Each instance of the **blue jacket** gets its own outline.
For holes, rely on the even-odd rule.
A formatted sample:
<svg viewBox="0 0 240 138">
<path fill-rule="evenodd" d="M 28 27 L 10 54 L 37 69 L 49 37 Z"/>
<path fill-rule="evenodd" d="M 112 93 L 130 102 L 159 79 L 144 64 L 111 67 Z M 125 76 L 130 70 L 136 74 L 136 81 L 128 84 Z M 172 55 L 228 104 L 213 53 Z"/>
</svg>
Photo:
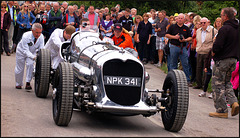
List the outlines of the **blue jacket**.
<svg viewBox="0 0 240 138">
<path fill-rule="evenodd" d="M 29 16 L 28 18 L 28 13 L 23 15 L 24 16 L 24 20 L 22 17 L 22 13 L 20 11 L 17 17 L 17 23 L 19 24 L 19 28 L 24 29 L 24 27 L 20 25 L 22 24 L 26 24 L 26 28 L 29 29 L 31 28 L 30 21 Z M 34 15 L 30 12 L 30 18 L 32 18 L 32 23 L 31 21 L 32 25 L 34 23 L 36 19 Z"/>
</svg>

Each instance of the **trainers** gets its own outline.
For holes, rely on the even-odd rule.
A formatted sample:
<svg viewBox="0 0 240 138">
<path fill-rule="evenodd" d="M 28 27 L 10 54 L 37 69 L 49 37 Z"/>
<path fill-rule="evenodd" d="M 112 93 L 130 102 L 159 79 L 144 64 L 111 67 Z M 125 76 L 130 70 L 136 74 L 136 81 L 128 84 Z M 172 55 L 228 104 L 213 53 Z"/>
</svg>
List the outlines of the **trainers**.
<svg viewBox="0 0 240 138">
<path fill-rule="evenodd" d="M 210 93 L 211 94 L 207 97 L 210 99 L 213 99 L 212 93 Z"/>
<path fill-rule="evenodd" d="M 239 104 L 236 102 L 235 101 L 232 105 L 231 115 L 234 116 L 238 114 L 239 112 Z"/>
<path fill-rule="evenodd" d="M 158 64 L 154 64 L 155 66 L 160 67 L 163 65 L 160 63 L 156 63 Z"/>
<path fill-rule="evenodd" d="M 228 113 L 220 113 L 214 112 L 210 112 L 209 115 L 211 117 L 215 117 L 224 118 L 228 118 Z"/>
<path fill-rule="evenodd" d="M 32 88 L 29 82 L 27 82 L 26 85 L 25 89 L 29 90 L 33 89 Z"/>
<path fill-rule="evenodd" d="M 22 89 L 22 87 L 20 86 L 16 86 L 16 89 Z"/>
<path fill-rule="evenodd" d="M 206 92 L 202 92 L 197 96 L 202 97 L 206 97 Z"/>
</svg>

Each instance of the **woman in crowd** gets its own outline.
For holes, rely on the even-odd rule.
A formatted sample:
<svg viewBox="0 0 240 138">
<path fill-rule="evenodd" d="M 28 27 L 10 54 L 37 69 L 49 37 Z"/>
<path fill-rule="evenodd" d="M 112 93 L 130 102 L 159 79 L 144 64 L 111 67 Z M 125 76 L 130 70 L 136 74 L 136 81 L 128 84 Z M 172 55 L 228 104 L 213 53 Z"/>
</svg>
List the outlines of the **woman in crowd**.
<svg viewBox="0 0 240 138">
<path fill-rule="evenodd" d="M 175 24 L 175 19 L 174 21 L 175 17 L 174 16 L 170 16 L 168 20 L 169 24 L 167 25 L 166 30 L 167 31 L 169 27 L 173 24 Z M 166 57 L 167 62 L 167 66 L 169 72 L 170 70 L 170 53 L 169 55 L 170 51 L 169 49 L 169 52 Z M 165 45 L 169 47 L 170 46 L 166 44 L 168 44 L 170 40 L 169 39 L 165 37 Z M 167 52 L 166 50 L 165 52 Z"/>
<path fill-rule="evenodd" d="M 22 9 L 19 13 L 17 17 L 17 24 L 19 24 L 18 34 L 17 37 L 17 41 L 16 46 L 21 39 L 23 34 L 24 33 L 28 31 L 30 31 L 32 25 L 35 21 L 36 19 L 34 15 L 30 12 L 29 13 L 28 6 L 26 3 L 22 5 Z"/>
<path fill-rule="evenodd" d="M 148 55 L 147 47 L 150 43 L 150 39 L 152 32 L 152 24 L 147 20 L 149 19 L 149 15 L 146 13 L 144 13 L 143 16 L 143 21 L 140 22 L 138 26 L 137 33 L 137 41 L 135 41 L 139 43 L 138 50 L 140 60 L 144 63 L 142 64 L 146 64 L 148 63 L 147 59 Z"/>
<path fill-rule="evenodd" d="M 104 21 L 103 14 L 104 13 L 100 10 L 98 13 L 99 19 L 100 17 L 100 22 Z M 106 16 L 106 15 L 105 14 L 105 16 Z"/>
<path fill-rule="evenodd" d="M 141 21 L 143 21 L 143 20 L 142 16 L 138 15 L 136 15 L 133 21 L 134 23 L 134 33 L 133 31 L 134 35 L 134 46 L 138 51 L 138 42 L 136 42 L 137 40 L 137 32 L 138 26 Z"/>
<path fill-rule="evenodd" d="M 167 27 L 166 28 L 166 32 L 170 26 L 175 23 L 174 20 L 174 16 L 170 16 L 168 21 L 169 23 Z"/>
<path fill-rule="evenodd" d="M 190 45 L 189 50 L 190 50 L 189 54 L 190 52 L 189 56 L 189 60 L 191 67 L 192 74 L 191 77 L 191 84 L 193 84 L 196 80 L 196 68 L 197 64 L 196 55 L 196 47 L 197 43 L 196 38 L 196 34 L 197 28 L 198 30 L 201 26 L 201 22 L 200 24 L 201 17 L 198 15 L 197 15 L 193 18 L 193 22 L 194 26 L 193 30 L 191 30 L 192 38 L 192 45 Z"/>
<path fill-rule="evenodd" d="M 60 6 L 60 10 L 62 14 L 63 15 L 65 11 L 64 7 L 62 6 Z M 62 20 L 64 17 L 65 16 L 62 16 Z"/>
<path fill-rule="evenodd" d="M 215 27 L 218 31 L 222 26 L 222 20 L 219 16 L 218 19 L 217 17 L 214 23 L 214 29 Z"/>
<path fill-rule="evenodd" d="M 10 12 L 8 12 L 6 11 L 7 3 L 4 2 L 4 4 L 2 1 L 1 6 L 1 37 L 3 37 L 3 44 L 4 50 L 7 56 L 10 56 L 10 53 L 8 39 L 8 31 L 10 27 L 11 21 L 11 19 Z M 1 54 L 3 53 L 2 46 L 1 47 Z"/>
<path fill-rule="evenodd" d="M 83 12 L 79 9 L 75 11 L 75 13 L 78 17 L 79 21 L 80 22 L 83 16 L 82 13 Z"/>
<path fill-rule="evenodd" d="M 106 13 L 106 20 L 102 20 L 100 23 L 101 36 L 102 34 L 103 37 L 107 36 L 105 37 L 110 37 L 112 34 L 113 27 L 114 25 L 112 20 L 110 20 L 111 16 L 111 14 L 110 13 Z"/>
</svg>

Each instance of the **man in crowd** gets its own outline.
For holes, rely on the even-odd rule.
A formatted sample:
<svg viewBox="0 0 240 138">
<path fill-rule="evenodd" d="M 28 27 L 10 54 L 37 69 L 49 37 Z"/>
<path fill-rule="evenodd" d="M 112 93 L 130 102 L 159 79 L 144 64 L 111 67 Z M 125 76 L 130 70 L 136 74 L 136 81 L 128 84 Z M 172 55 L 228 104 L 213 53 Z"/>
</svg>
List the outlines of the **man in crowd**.
<svg viewBox="0 0 240 138">
<path fill-rule="evenodd" d="M 63 60 L 60 56 L 61 53 L 59 53 L 59 48 L 61 47 L 62 43 L 68 40 L 70 40 L 71 36 L 75 31 L 76 30 L 74 26 L 70 25 L 69 25 L 64 29 L 59 29 L 59 28 L 54 30 L 54 31 L 51 35 L 45 46 L 45 49 L 49 49 L 50 53 L 51 51 L 52 68 L 52 69 L 56 69 L 57 68 L 59 63 L 63 61 Z"/>
<path fill-rule="evenodd" d="M 147 20 L 152 24 L 152 34 L 150 40 L 150 48 L 149 53 L 150 51 L 149 55 L 149 59 L 151 64 L 153 64 L 158 61 L 158 53 L 157 53 L 158 51 L 156 49 L 156 35 L 157 35 L 155 31 L 156 23 L 157 19 L 156 21 L 156 10 L 154 9 L 152 9 L 150 10 L 151 16 L 152 17 Z"/>
<path fill-rule="evenodd" d="M 15 21 L 14 31 L 13 36 L 13 46 L 11 50 L 10 48 L 11 52 L 11 53 L 15 52 L 16 48 L 15 50 L 16 47 L 16 42 L 17 44 L 16 40 L 18 40 L 16 38 L 18 33 L 19 23 L 18 25 Z M 14 6 L 16 9 L 16 17 L 19 12 L 20 11 L 20 7 L 18 1 L 14 1 Z"/>
<path fill-rule="evenodd" d="M 64 10 L 62 17 L 63 16 L 67 15 L 65 14 L 68 13 L 68 3 L 65 1 L 64 1 L 61 6 L 65 9 Z"/>
<path fill-rule="evenodd" d="M 13 47 L 13 42 L 14 26 L 16 25 L 17 15 L 16 9 L 13 4 L 15 3 L 12 1 L 8 1 L 7 7 L 6 10 L 7 11 L 10 13 L 11 18 L 11 22 L 10 27 L 8 31 L 8 38 L 9 48 L 11 51 L 12 54 L 14 49 L 12 49 Z"/>
<path fill-rule="evenodd" d="M 78 5 L 74 4 L 73 7 L 74 12 L 78 10 Z"/>
<path fill-rule="evenodd" d="M 164 14 L 163 12 L 159 12 L 158 14 L 159 20 L 156 24 L 155 32 L 157 32 L 156 43 L 156 49 L 158 50 L 158 54 L 159 60 L 158 64 L 155 65 L 159 67 L 163 66 L 162 65 L 163 57 L 163 49 L 165 45 L 165 38 L 166 28 L 168 24 L 168 21 L 164 18 Z"/>
<path fill-rule="evenodd" d="M 137 9 L 136 8 L 132 8 L 131 11 L 131 16 L 133 19 L 134 21 L 134 19 L 137 14 Z"/>
<path fill-rule="evenodd" d="M 188 61 L 189 59 L 189 70 L 191 77 L 191 86 L 194 81 L 195 83 L 196 75 L 196 55 L 195 57 L 196 53 L 196 49 L 192 47 L 193 42 L 191 41 L 187 44 L 188 46 L 189 56 Z M 198 14 L 195 13 L 191 13 L 189 16 L 190 21 L 189 21 L 190 23 L 190 25 L 189 28 L 191 32 L 194 28 L 194 24 L 193 21 L 194 17 Z"/>
<path fill-rule="evenodd" d="M 50 4 L 46 4 L 46 11 L 49 18 L 49 14 L 51 9 L 52 8 Z"/>
<path fill-rule="evenodd" d="M 132 33 L 134 28 L 133 24 L 134 26 L 133 22 L 133 18 L 129 15 L 131 14 L 131 10 L 128 8 L 126 8 L 125 11 L 124 17 L 123 15 L 119 20 L 118 23 L 121 23 L 123 28 L 124 28 L 128 31 L 132 31 Z"/>
<path fill-rule="evenodd" d="M 185 17 L 185 15 L 181 13 L 181 14 L 178 15 L 178 19 L 177 23 L 170 26 L 165 36 L 169 39 L 171 39 L 169 44 L 170 50 L 170 60 L 171 58 L 170 65 L 170 70 L 175 69 L 177 69 L 178 65 L 178 60 L 179 56 L 183 67 L 183 70 L 186 76 L 188 84 L 189 87 L 190 85 L 189 69 L 188 62 L 188 57 L 186 45 L 186 42 L 188 42 L 192 40 L 191 33 L 188 27 L 184 25 Z"/>
<path fill-rule="evenodd" d="M 82 12 L 83 17 L 86 12 L 85 11 L 85 6 L 82 4 L 80 7 L 81 12 L 82 10 Z"/>
<path fill-rule="evenodd" d="M 74 13 L 74 9 L 73 6 L 69 6 L 68 9 L 69 12 L 67 13 L 66 14 L 62 20 L 61 23 L 62 21 L 61 25 L 62 24 L 63 29 L 67 27 L 65 26 L 71 25 L 77 28 L 79 25 L 79 21 L 78 16 Z"/>
<path fill-rule="evenodd" d="M 213 53 L 212 51 L 213 60 L 215 61 L 215 65 L 213 66 L 212 83 L 213 95 L 214 105 L 216 109 L 216 112 L 210 112 L 208 116 L 213 117 L 228 118 L 228 110 L 225 97 L 228 99 L 228 103 L 230 104 L 232 109 L 231 111 L 231 115 L 234 116 L 238 114 L 239 112 L 239 107 L 238 100 L 235 95 L 230 81 L 232 72 L 233 71 L 235 70 L 237 60 L 239 60 L 239 30 L 238 32 L 239 25 L 237 20 L 235 20 L 234 13 L 233 9 L 232 8 L 226 7 L 228 8 L 223 8 L 221 11 L 221 18 L 223 22 L 223 26 L 219 29 L 218 34 L 215 41 L 213 45 Z"/>
<path fill-rule="evenodd" d="M 208 24 L 208 19 L 205 17 L 200 20 L 200 22 L 202 27 L 201 28 L 197 30 L 196 34 L 197 46 L 196 45 L 197 59 L 196 76 L 196 78 L 197 86 L 193 87 L 195 89 L 201 89 L 203 85 L 204 79 L 205 81 L 205 76 L 206 76 L 204 72 L 203 73 L 204 67 L 204 63 L 207 57 L 208 53 L 212 48 L 213 44 L 214 40 L 213 42 L 214 35 L 218 34 L 217 33 L 217 30 L 212 27 Z M 206 93 L 202 92 L 201 95 L 202 96 L 206 96 Z M 214 31 L 212 30 L 213 28 L 214 30 Z"/>
<path fill-rule="evenodd" d="M 24 73 L 25 63 L 26 61 L 26 68 L 27 66 L 26 73 L 26 85 L 25 89 L 29 90 L 33 88 L 31 86 L 30 83 L 31 81 L 33 76 L 32 76 L 34 68 L 34 62 L 36 58 L 36 55 L 37 51 L 38 51 L 44 47 L 44 37 L 42 34 L 42 25 L 38 23 L 34 23 L 32 27 L 32 30 L 25 33 L 23 35 L 21 40 L 18 44 L 16 51 L 16 58 L 15 75 L 16 85 L 16 89 L 22 89 L 23 83 L 23 77 Z"/>
<path fill-rule="evenodd" d="M 94 10 L 94 6 L 89 6 L 89 11 L 84 14 L 84 18 L 88 18 L 90 22 L 90 25 L 95 25 L 99 26 L 100 20 L 99 16 L 98 18 L 98 12 L 97 14 Z"/>
<path fill-rule="evenodd" d="M 50 28 L 49 31 L 50 35 L 56 28 L 60 28 L 61 26 L 62 14 L 60 10 L 60 7 L 58 2 L 54 2 L 53 7 L 54 8 L 50 11 L 49 16 L 49 21 L 48 28 Z"/>
</svg>

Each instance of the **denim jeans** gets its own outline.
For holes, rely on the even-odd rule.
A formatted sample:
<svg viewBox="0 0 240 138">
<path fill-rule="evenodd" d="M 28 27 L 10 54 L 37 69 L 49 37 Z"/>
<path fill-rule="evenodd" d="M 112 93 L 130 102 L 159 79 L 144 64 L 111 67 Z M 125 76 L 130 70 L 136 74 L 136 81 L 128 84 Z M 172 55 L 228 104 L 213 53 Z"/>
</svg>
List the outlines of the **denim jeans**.
<svg viewBox="0 0 240 138">
<path fill-rule="evenodd" d="M 178 65 L 178 59 L 179 57 L 183 68 L 183 70 L 186 76 L 187 80 L 187 82 L 190 82 L 189 71 L 188 59 L 188 55 L 186 47 L 187 46 L 183 47 L 182 52 L 183 53 L 179 53 L 181 52 L 181 48 L 171 44 L 172 43 L 169 43 L 170 51 L 170 70 L 175 69 L 177 69 Z"/>
<path fill-rule="evenodd" d="M 168 71 L 169 73 L 170 69 L 171 58 L 169 53 L 167 56 L 167 64 Z"/>
</svg>

